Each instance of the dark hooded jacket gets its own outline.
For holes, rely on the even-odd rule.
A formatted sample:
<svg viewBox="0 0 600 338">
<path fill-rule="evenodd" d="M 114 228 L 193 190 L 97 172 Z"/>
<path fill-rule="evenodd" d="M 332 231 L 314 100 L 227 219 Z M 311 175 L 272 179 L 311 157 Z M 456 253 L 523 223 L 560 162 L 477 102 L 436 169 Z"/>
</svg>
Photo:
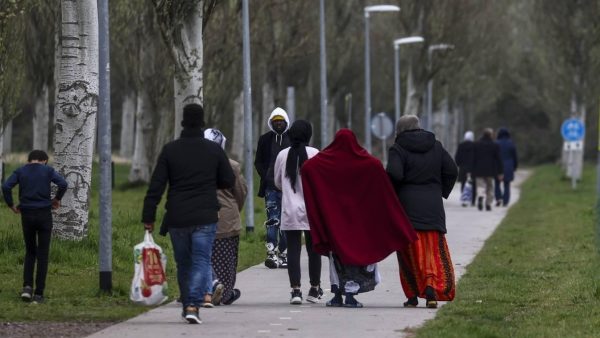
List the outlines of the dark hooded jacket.
<svg viewBox="0 0 600 338">
<path fill-rule="evenodd" d="M 499 128 L 498 130 L 496 143 L 499 145 L 500 151 L 500 156 L 502 160 L 503 164 L 503 181 L 512 181 L 514 178 L 514 172 L 518 166 L 517 154 L 515 145 L 511 139 L 510 134 L 506 128 Z"/>
<path fill-rule="evenodd" d="M 420 129 L 403 131 L 397 137 L 394 144 L 389 150 L 389 158 L 386 170 L 391 180 L 397 195 L 415 229 L 423 231 L 438 231 L 446 234 L 445 213 L 442 198 L 447 198 L 452 190 L 457 178 L 458 172 L 456 164 L 450 155 L 436 139 L 433 133 Z"/>
<path fill-rule="evenodd" d="M 474 157 L 474 161 L 472 174 L 476 177 L 494 177 L 503 174 L 503 163 L 500 154 L 500 146 L 492 140 L 492 138 L 485 135 L 475 142 Z"/>
</svg>

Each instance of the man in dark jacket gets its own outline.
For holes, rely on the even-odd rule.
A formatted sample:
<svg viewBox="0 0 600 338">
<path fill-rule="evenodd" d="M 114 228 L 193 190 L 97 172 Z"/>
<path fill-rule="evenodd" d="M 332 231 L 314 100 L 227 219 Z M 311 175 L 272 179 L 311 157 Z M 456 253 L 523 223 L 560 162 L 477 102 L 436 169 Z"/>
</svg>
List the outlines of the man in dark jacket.
<svg viewBox="0 0 600 338">
<path fill-rule="evenodd" d="M 496 206 L 500 206 L 500 204 L 507 206 L 510 200 L 510 185 L 514 177 L 514 173 L 518 166 L 518 161 L 516 148 L 512 140 L 508 129 L 504 128 L 499 128 L 498 130 L 496 143 L 500 146 L 500 154 L 503 164 L 503 180 L 496 179 L 495 184 L 495 188 Z"/>
<path fill-rule="evenodd" d="M 479 210 L 483 210 L 484 197 L 485 195 L 485 209 L 490 212 L 494 196 L 493 184 L 496 177 L 502 181 L 503 169 L 503 164 L 500 155 L 500 148 L 493 140 L 493 130 L 490 128 L 485 128 L 482 136 L 475 144 L 474 161 L 472 174 L 476 177 L 476 184 L 478 192 L 477 205 Z"/>
<path fill-rule="evenodd" d="M 264 264 L 269 268 L 273 269 L 278 267 L 287 268 L 287 259 L 286 254 L 287 244 L 285 236 L 280 230 L 281 208 L 282 192 L 274 185 L 274 165 L 278 154 L 281 150 L 291 146 L 287 132 L 289 125 L 289 119 L 287 113 L 281 108 L 277 107 L 272 112 L 267 122 L 270 130 L 259 138 L 254 165 L 260 177 L 260 187 L 257 196 L 265 198 L 266 216 L 265 224 L 267 232 L 267 257 Z"/>
<path fill-rule="evenodd" d="M 396 139 L 394 144 L 389 150 L 389 160 L 386 169 L 399 199 L 420 240 L 410 244 L 408 250 L 398 253 L 398 258 L 401 269 L 401 283 L 408 300 L 404 304 L 405 308 L 417 306 L 419 297 L 426 298 L 426 306 L 432 308 L 437 307 L 437 300 L 449 301 L 453 299 L 455 294 L 453 269 L 445 238 L 446 229 L 445 212 L 442 198 L 448 198 L 457 178 L 458 170 L 451 156 L 435 138 L 433 133 L 421 129 L 418 117 L 414 115 L 405 115 L 398 120 L 396 128 Z M 440 269 L 430 269 L 434 265 Z"/>
<path fill-rule="evenodd" d="M 472 174 L 472 169 L 474 157 L 474 133 L 470 130 L 465 132 L 464 136 L 464 140 L 459 144 L 454 158 L 457 165 L 459 169 L 458 180 L 461 185 L 461 194 L 464 190 L 464 188 L 467 181 Z M 474 205 L 475 203 L 475 196 L 474 192 L 472 195 L 471 204 Z M 461 200 L 463 206 L 467 206 L 469 202 Z"/>
<path fill-rule="evenodd" d="M 189 104 L 184 106 L 181 137 L 165 145 L 158 158 L 144 202 L 142 219 L 145 229 L 152 231 L 154 227 L 157 206 L 167 185 L 168 189 L 163 222 L 171 238 L 177 269 L 177 276 L 183 308 L 183 315 L 190 324 L 201 323 L 197 309 L 204 303 L 203 298 L 205 294 L 212 294 L 212 273 L 210 263 L 220 205 L 217 198 L 217 189 L 225 189 L 233 187 L 236 179 L 226 154 L 219 145 L 204 138 L 203 131 L 203 107 L 197 104 Z"/>
</svg>

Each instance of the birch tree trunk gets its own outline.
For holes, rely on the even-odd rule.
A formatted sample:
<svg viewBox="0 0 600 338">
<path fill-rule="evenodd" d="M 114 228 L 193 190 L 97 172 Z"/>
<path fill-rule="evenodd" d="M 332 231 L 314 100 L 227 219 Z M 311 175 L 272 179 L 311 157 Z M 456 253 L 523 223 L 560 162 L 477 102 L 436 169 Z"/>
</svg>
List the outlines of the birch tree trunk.
<svg viewBox="0 0 600 338">
<path fill-rule="evenodd" d="M 406 83 L 406 94 L 405 107 L 403 115 L 418 115 L 420 108 L 420 96 L 416 89 L 413 69 L 412 62 L 409 65 Z"/>
<path fill-rule="evenodd" d="M 61 50 L 59 76 L 55 110 L 55 136 L 54 145 L 55 157 L 54 162 L 56 170 L 68 181 L 68 189 L 62 201 L 62 206 L 54 213 L 54 224 L 55 234 L 62 238 L 80 240 L 86 236 L 88 231 L 89 199 L 91 182 L 92 160 L 96 126 L 98 90 L 98 23 L 97 2 L 93 0 L 61 0 L 61 27 L 60 34 Z"/>
<path fill-rule="evenodd" d="M 12 152 L 12 129 L 13 124 L 11 119 L 4 124 L 4 129 L 2 134 L 3 144 L 3 152 L 4 154 L 8 154 Z"/>
<path fill-rule="evenodd" d="M 49 117 L 49 86 L 44 85 L 40 94 L 37 98 L 35 102 L 33 122 L 33 149 L 48 151 Z"/>
<path fill-rule="evenodd" d="M 174 52 L 177 59 L 178 69 L 174 80 L 175 110 L 174 138 L 179 138 L 181 131 L 181 123 L 183 115 L 183 107 L 187 104 L 194 103 L 203 104 L 203 45 L 202 36 L 203 32 L 202 28 L 203 16 L 203 0 L 197 2 L 192 12 L 188 13 L 179 32 L 180 43 L 174 44 Z"/>
<path fill-rule="evenodd" d="M 142 89 L 138 91 L 137 107 L 135 127 L 135 143 L 131 168 L 129 176 L 129 182 L 150 182 L 151 170 L 150 156 L 152 149 L 152 142 L 153 128 L 151 107 L 148 95 L 146 91 Z"/>
<path fill-rule="evenodd" d="M 269 131 L 269 128 L 267 123 L 269 117 L 271 113 L 275 108 L 274 97 L 274 91 L 272 86 L 267 82 L 265 82 L 262 87 L 262 117 L 259 123 L 260 133 L 261 135 Z"/>
<path fill-rule="evenodd" d="M 131 158 L 134 152 L 135 132 L 136 99 L 134 94 L 130 93 L 124 97 L 122 105 L 122 118 L 120 138 L 120 156 L 126 158 Z"/>
<path fill-rule="evenodd" d="M 240 95 L 234 100 L 233 115 L 233 129 L 231 145 L 230 151 L 229 153 L 231 157 L 237 161 L 243 162 L 243 156 L 244 136 L 245 130 L 244 125 L 243 102 L 243 92 L 240 92 Z"/>
</svg>

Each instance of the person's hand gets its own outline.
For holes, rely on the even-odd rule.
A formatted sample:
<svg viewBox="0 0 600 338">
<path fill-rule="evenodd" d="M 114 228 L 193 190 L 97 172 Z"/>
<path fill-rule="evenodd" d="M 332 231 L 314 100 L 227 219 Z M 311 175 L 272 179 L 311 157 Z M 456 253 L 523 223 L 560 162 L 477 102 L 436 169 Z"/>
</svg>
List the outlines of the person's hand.
<svg viewBox="0 0 600 338">
<path fill-rule="evenodd" d="M 150 231 L 148 232 L 152 233 L 154 228 L 154 224 L 152 223 L 144 223 L 144 229 Z"/>
<path fill-rule="evenodd" d="M 61 205 L 60 200 L 59 200 L 55 198 L 52 201 L 52 209 L 56 210 L 56 209 L 60 208 Z"/>
<path fill-rule="evenodd" d="M 20 214 L 20 209 L 18 207 L 14 206 L 10 207 L 10 209 L 16 214 Z"/>
<path fill-rule="evenodd" d="M 498 176 L 498 180 L 501 181 L 502 181 L 504 176 L 501 174 L 499 175 Z"/>
</svg>

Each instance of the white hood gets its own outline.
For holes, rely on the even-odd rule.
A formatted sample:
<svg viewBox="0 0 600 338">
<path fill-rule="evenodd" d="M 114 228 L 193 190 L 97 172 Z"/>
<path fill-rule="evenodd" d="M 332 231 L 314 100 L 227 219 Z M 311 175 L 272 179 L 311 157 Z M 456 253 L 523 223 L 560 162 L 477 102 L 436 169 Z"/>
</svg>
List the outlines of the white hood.
<svg viewBox="0 0 600 338">
<path fill-rule="evenodd" d="M 279 107 L 278 107 L 274 109 L 270 115 L 267 123 L 270 130 L 274 132 L 271 121 L 274 116 L 278 115 L 283 116 L 286 122 L 286 128 L 284 132 L 284 133 L 289 129 L 290 125 L 289 117 L 288 116 L 287 112 L 283 109 Z"/>
</svg>

